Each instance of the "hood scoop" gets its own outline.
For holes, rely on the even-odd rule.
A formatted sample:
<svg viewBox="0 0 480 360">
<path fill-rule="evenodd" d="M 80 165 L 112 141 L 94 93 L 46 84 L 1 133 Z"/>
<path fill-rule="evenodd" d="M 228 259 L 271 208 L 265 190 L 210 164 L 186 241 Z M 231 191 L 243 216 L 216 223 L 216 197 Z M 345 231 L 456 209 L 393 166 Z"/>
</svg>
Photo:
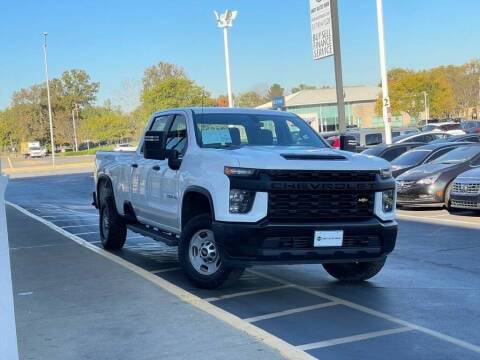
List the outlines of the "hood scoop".
<svg viewBox="0 0 480 360">
<path fill-rule="evenodd" d="M 330 154 L 281 154 L 281 156 L 287 160 L 323 160 L 330 161 L 347 160 L 346 156 Z"/>
</svg>

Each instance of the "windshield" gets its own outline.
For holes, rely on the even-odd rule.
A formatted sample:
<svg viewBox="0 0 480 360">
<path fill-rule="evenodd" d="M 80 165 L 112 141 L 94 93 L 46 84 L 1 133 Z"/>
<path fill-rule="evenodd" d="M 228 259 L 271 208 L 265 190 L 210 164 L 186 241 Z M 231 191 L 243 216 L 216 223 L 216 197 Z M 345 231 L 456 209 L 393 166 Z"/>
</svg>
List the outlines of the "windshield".
<svg viewBox="0 0 480 360">
<path fill-rule="evenodd" d="M 451 164 L 462 163 L 467 161 L 471 159 L 475 156 L 480 153 L 480 146 L 468 146 L 464 147 L 460 147 L 449 152 L 442 156 L 431 162 L 435 164 L 441 163 L 444 164 Z"/>
<path fill-rule="evenodd" d="M 194 118 L 195 130 L 197 141 L 200 147 L 207 148 L 222 148 L 248 146 L 306 146 L 310 147 L 323 148 L 327 147 L 325 144 L 309 125 L 295 116 L 275 115 L 231 114 L 225 114 L 217 113 L 215 114 L 196 114 Z"/>
<path fill-rule="evenodd" d="M 392 165 L 403 166 L 412 166 L 420 164 L 431 152 L 430 150 L 414 150 L 407 152 L 398 157 L 391 162 Z"/>
<path fill-rule="evenodd" d="M 435 130 L 439 128 L 439 126 L 437 125 L 430 124 L 428 125 L 423 126 L 421 130 L 423 131 L 421 132 L 427 132 Z"/>
</svg>

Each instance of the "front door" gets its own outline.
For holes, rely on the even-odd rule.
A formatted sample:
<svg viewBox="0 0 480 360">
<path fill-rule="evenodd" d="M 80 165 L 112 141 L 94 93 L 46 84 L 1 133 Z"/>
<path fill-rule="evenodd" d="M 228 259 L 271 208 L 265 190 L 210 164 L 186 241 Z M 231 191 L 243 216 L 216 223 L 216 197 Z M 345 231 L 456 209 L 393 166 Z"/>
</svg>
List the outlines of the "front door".
<svg viewBox="0 0 480 360">
<path fill-rule="evenodd" d="M 163 228 L 169 230 L 177 230 L 180 228 L 179 213 L 179 188 L 178 181 L 179 171 L 171 169 L 168 165 L 168 159 L 163 164 L 159 164 L 161 169 L 150 169 L 148 189 L 148 205 L 149 217 Z M 187 148 L 187 128 L 185 115 L 177 114 L 170 127 L 166 137 L 166 149 L 171 150 L 176 149 L 182 158 Z"/>
<path fill-rule="evenodd" d="M 157 172 L 152 172 L 153 169 L 165 167 L 166 161 L 146 159 L 143 154 L 143 147 L 140 146 L 136 156 L 133 158 L 131 166 L 131 179 L 130 197 L 132 206 L 137 217 L 144 223 L 153 225 L 151 216 L 149 213 L 149 199 L 152 193 L 149 189 L 149 187 L 152 182 L 151 178 L 159 177 Z M 163 115 L 155 118 L 152 122 L 149 130 L 154 131 L 164 131 L 170 124 L 174 117 L 174 115 Z"/>
</svg>

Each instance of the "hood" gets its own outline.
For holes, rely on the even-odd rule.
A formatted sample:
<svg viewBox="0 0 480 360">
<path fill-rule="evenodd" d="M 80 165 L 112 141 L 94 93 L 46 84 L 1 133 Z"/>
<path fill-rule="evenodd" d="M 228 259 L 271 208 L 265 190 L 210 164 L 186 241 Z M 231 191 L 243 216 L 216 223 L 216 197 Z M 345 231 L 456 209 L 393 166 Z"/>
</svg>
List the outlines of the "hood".
<svg viewBox="0 0 480 360">
<path fill-rule="evenodd" d="M 390 164 L 381 158 L 343 151 L 330 148 L 315 148 L 298 146 L 294 147 L 266 146 L 247 146 L 227 151 L 239 162 L 240 167 L 263 169 L 312 170 L 376 170 L 390 168 Z"/>
<path fill-rule="evenodd" d="M 436 174 L 444 171 L 448 169 L 453 169 L 460 164 L 443 164 L 439 163 L 437 164 L 425 164 L 414 168 L 404 173 L 397 178 L 403 180 L 414 181 L 419 180 L 428 176 Z"/>
<path fill-rule="evenodd" d="M 457 179 L 464 180 L 473 180 L 477 182 L 480 182 L 480 168 L 477 168 L 470 170 L 463 173 L 457 177 Z"/>
</svg>

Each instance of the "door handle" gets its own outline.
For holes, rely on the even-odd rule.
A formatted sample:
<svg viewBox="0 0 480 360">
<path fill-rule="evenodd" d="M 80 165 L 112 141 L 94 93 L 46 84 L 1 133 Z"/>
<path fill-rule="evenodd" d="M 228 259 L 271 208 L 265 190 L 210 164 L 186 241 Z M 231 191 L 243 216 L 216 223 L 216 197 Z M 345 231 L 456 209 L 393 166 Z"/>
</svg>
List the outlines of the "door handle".
<svg viewBox="0 0 480 360">
<path fill-rule="evenodd" d="M 138 164 L 134 163 L 130 165 L 132 166 L 130 167 L 134 168 L 138 168 Z"/>
<path fill-rule="evenodd" d="M 161 169 L 159 165 L 156 165 L 151 168 L 155 171 L 159 171 Z"/>
</svg>

